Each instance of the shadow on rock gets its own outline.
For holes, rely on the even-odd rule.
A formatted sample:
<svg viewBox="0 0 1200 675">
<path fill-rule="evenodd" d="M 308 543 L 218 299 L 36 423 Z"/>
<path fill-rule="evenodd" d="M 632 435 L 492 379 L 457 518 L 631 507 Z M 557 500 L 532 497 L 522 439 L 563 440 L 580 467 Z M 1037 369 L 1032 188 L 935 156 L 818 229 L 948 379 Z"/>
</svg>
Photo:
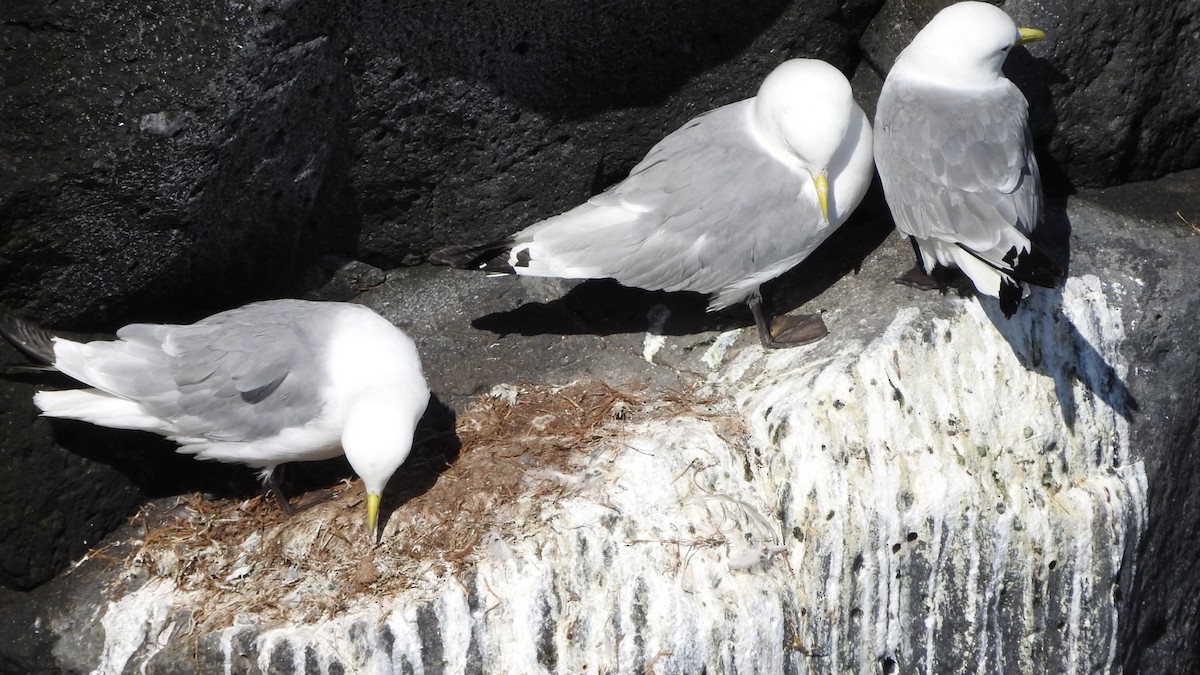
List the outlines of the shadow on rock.
<svg viewBox="0 0 1200 675">
<path fill-rule="evenodd" d="M 1050 145 L 1060 120 L 1051 90 L 1051 85 L 1058 85 L 1068 82 L 1067 76 L 1059 69 L 1054 66 L 1051 59 L 1034 56 L 1025 46 L 1013 50 L 1006 59 L 1003 70 L 1006 77 L 1016 84 L 1029 102 L 1029 120 L 1031 131 L 1037 145 L 1046 147 Z M 1044 157 L 1039 153 L 1039 165 L 1044 167 Z"/>
<path fill-rule="evenodd" d="M 1067 315 L 1063 306 L 1063 292 L 1062 287 L 1054 289 L 1034 288 L 1012 319 L 1005 319 L 997 303 L 986 297 L 981 304 L 984 311 L 1011 348 L 1024 367 L 1054 379 L 1056 393 L 1064 420 L 1070 428 L 1074 428 L 1078 405 L 1073 384 L 1077 380 L 1091 393 L 1128 421 L 1132 421 L 1133 414 L 1139 410 L 1138 403 L 1125 382 L 1092 341 Z M 1048 225 L 1055 227 L 1069 226 L 1064 210 L 1048 218 Z"/>
<path fill-rule="evenodd" d="M 203 492 L 219 497 L 246 496 L 262 490 L 255 472 L 242 466 L 199 460 L 177 452 L 178 445 L 160 436 L 146 432 L 105 428 L 76 420 L 50 419 L 55 441 L 64 449 L 87 460 L 112 467 L 128 478 L 137 489 L 149 498 L 167 497 L 187 492 Z"/>
<path fill-rule="evenodd" d="M 560 298 L 545 303 L 533 302 L 524 304 L 512 310 L 485 315 L 472 321 L 473 327 L 500 335 L 517 334 L 527 336 L 548 334 L 569 335 L 608 335 L 651 331 L 667 335 L 685 335 L 714 330 L 726 330 L 750 325 L 749 313 L 745 311 L 745 317 L 734 316 L 735 309 L 719 312 L 706 312 L 707 299 L 700 293 L 651 291 L 623 286 L 609 278 L 581 282 Z"/>
<path fill-rule="evenodd" d="M 1073 382 L 1078 381 L 1091 393 L 1128 421 L 1132 421 L 1133 414 L 1139 410 L 1138 403 L 1126 384 L 1097 348 L 1062 311 L 1062 289 L 1036 289 L 1013 318 L 1005 320 L 997 302 L 982 302 L 985 312 L 1011 347 L 1023 366 L 1031 370 L 1052 378 L 1064 421 L 1073 430 L 1077 414 L 1077 403 Z"/>
<path fill-rule="evenodd" d="M 456 433 L 456 413 L 432 394 L 425 413 L 418 425 L 411 454 L 393 477 L 384 493 L 380 506 L 379 528 L 381 532 L 393 513 L 408 501 L 429 491 L 442 475 L 459 456 L 462 445 Z"/>
<path fill-rule="evenodd" d="M 1090 392 L 1128 421 L 1140 407 L 1126 384 L 1088 337 L 1068 318 L 1063 307 L 1063 291 L 1061 286 L 1055 289 L 1034 288 L 1012 319 L 1005 319 L 997 302 L 981 299 L 983 309 L 1025 367 L 1053 379 L 1064 421 L 1073 429 L 1077 416 L 1077 404 L 1073 382 L 1078 380 Z M 1064 272 L 1064 285 L 1069 276 L 1071 222 L 1067 214 L 1067 195 L 1070 191 L 1059 185 L 1046 196 L 1045 214 L 1042 225 L 1034 232 L 1033 242 L 1059 263 Z M 1052 163 L 1049 167 L 1053 173 L 1058 168 Z"/>
</svg>

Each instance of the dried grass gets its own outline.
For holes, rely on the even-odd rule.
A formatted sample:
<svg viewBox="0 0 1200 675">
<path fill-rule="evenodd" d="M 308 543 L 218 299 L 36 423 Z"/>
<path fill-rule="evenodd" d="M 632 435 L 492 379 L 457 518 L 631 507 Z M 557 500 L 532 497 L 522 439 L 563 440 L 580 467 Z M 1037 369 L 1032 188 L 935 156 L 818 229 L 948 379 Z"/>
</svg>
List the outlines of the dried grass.
<svg viewBox="0 0 1200 675">
<path fill-rule="evenodd" d="M 705 415 L 714 405 L 677 392 L 648 399 L 644 393 L 616 389 L 593 379 L 558 387 L 527 385 L 499 387 L 470 403 L 457 422 L 457 440 L 462 444 L 453 463 L 438 459 L 454 453 L 433 454 L 435 460 L 402 467 L 383 503 L 386 522 L 380 544 L 374 545 L 366 538 L 364 496 L 360 482 L 343 482 L 331 488 L 332 497 L 286 518 L 272 499 L 206 501 L 197 494 L 182 498 L 172 508 L 138 514 L 148 529 L 141 546 L 131 554 L 126 566 L 131 575 L 170 578 L 181 590 L 196 592 L 205 602 L 193 611 L 192 626 L 205 631 L 230 625 L 238 614 L 253 616 L 256 622 L 315 621 L 342 611 L 365 595 L 386 596 L 405 589 L 429 587 L 456 576 L 473 563 L 475 551 L 492 537 L 512 535 L 523 520 L 550 500 L 560 499 L 573 489 L 569 476 L 587 462 L 590 453 L 607 443 L 616 448 L 626 420 L 650 416 Z"/>
</svg>

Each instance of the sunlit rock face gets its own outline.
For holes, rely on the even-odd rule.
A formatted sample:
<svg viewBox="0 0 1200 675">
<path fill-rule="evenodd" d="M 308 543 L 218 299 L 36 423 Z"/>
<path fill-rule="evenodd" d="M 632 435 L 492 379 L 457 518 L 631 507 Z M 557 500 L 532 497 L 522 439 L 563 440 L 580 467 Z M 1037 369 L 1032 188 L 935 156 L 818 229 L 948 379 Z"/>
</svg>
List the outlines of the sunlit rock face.
<svg viewBox="0 0 1200 675">
<path fill-rule="evenodd" d="M 1070 280 L 1061 294 L 1042 294 L 1010 324 L 971 300 L 962 303 L 962 313 L 949 319 L 923 320 L 915 310 L 902 310 L 882 337 L 860 350 L 851 349 L 826 363 L 767 370 L 771 382 L 742 395 L 760 438 L 777 439 L 779 471 L 768 471 L 772 507 L 802 540 L 788 550 L 794 566 L 806 571 L 797 596 L 808 599 L 810 644 L 827 645 L 828 661 L 806 664 L 820 673 L 859 670 L 873 662 L 906 672 L 1028 672 L 1047 662 L 1085 671 L 1108 669 L 1117 650 L 1117 622 L 1121 598 L 1128 593 L 1130 566 L 1146 520 L 1145 471 L 1129 449 L 1130 396 L 1123 384 L 1126 368 L 1118 354 L 1124 338 L 1119 312 L 1109 307 L 1103 283 L 1093 275 Z"/>
<path fill-rule="evenodd" d="M 437 555 L 403 569 L 407 587 L 385 594 L 354 592 L 341 610 L 289 624 L 230 609 L 228 626 L 196 635 L 191 608 L 222 606 L 222 595 L 179 590 L 166 574 L 107 606 L 101 620 L 106 630 L 100 670 L 173 670 L 196 651 L 209 667 L 245 672 L 308 668 L 312 672 L 749 672 L 1028 672 L 1052 662 L 1069 671 L 1109 670 L 1118 654 L 1118 620 L 1135 571 L 1134 556 L 1147 519 L 1146 470 L 1130 448 L 1130 422 L 1136 404 L 1127 388 L 1120 286 L 1090 274 L 1070 279 L 1061 292 L 1037 293 L 1010 323 L 974 298 L 950 298 L 943 318 L 900 309 L 876 338 L 766 354 L 757 347 L 728 349 L 721 337 L 691 355 L 696 370 L 709 369 L 688 398 L 643 405 L 625 420 L 613 420 L 564 467 L 529 467 L 519 493 L 495 504 L 496 515 L 464 563 L 448 572 Z M 391 521 L 376 562 L 416 535 L 402 508 Z M 252 565 L 231 575 L 252 584 L 272 577 Z M 494 438 L 493 443 L 520 457 L 521 439 Z M 327 579 L 326 593 L 347 592 L 342 579 Z M 503 404 L 519 412 L 523 394 L 515 391 Z"/>
</svg>

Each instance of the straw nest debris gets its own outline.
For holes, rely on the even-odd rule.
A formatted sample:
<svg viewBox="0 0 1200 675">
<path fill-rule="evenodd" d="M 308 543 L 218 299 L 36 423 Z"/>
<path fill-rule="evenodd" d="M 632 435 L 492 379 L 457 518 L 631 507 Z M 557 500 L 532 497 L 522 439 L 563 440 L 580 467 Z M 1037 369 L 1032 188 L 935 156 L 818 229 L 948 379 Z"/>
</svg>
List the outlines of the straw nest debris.
<svg viewBox="0 0 1200 675">
<path fill-rule="evenodd" d="M 660 416 L 710 414 L 714 404 L 677 392 L 658 394 L 617 389 L 597 380 L 580 380 L 564 386 L 502 385 L 471 401 L 457 421 L 456 441 L 426 443 L 397 474 L 384 501 L 385 524 L 379 544 L 367 540 L 362 519 L 363 487 L 356 481 L 345 481 L 328 489 L 332 496 L 287 519 L 272 499 L 260 496 L 245 500 L 207 500 L 199 495 L 183 496 L 174 505 L 147 509 L 135 516 L 145 528 L 145 535 L 126 560 L 126 577 L 171 580 L 181 593 L 201 599 L 190 612 L 192 627 L 210 629 L 230 625 L 241 614 L 259 623 L 320 620 L 375 597 L 385 597 L 402 590 L 432 589 L 461 573 L 493 537 L 515 536 L 518 526 L 550 501 L 561 498 L 573 489 L 571 474 L 583 468 L 596 453 L 618 448 L 625 423 Z"/>
</svg>

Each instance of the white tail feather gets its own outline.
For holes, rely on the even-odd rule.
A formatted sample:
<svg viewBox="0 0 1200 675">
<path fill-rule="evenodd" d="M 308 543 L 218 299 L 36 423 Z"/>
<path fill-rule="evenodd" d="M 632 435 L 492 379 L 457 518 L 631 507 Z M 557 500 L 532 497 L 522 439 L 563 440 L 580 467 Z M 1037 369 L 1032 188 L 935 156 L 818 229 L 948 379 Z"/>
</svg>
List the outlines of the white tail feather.
<svg viewBox="0 0 1200 675">
<path fill-rule="evenodd" d="M 982 260 L 977 256 L 955 244 L 934 239 L 918 239 L 918 244 L 926 270 L 932 270 L 934 265 L 957 266 L 973 283 L 976 289 L 981 293 L 998 298 L 1002 281 L 1005 277 L 1011 282 L 1020 285 L 1024 296 L 1028 297 L 1029 291 L 1027 285 L 1014 281 L 1011 276 Z M 998 266 L 1007 266 L 1002 259 L 1003 254 L 1009 250 L 997 247 L 980 254 Z M 1025 237 L 1018 232 L 1017 236 Z"/>
<path fill-rule="evenodd" d="M 79 420 L 111 428 L 142 430 L 165 434 L 171 433 L 164 421 L 146 413 L 138 403 L 108 394 L 95 389 L 79 389 L 60 391 L 45 391 L 35 394 L 34 403 L 46 416 Z"/>
<path fill-rule="evenodd" d="M 55 337 L 54 342 L 55 358 L 54 367 L 61 372 L 83 383 L 107 393 L 121 396 L 130 374 L 142 371 L 146 366 L 148 356 L 160 354 L 157 350 L 148 349 L 145 345 L 122 340 L 81 343 Z"/>
<path fill-rule="evenodd" d="M 612 276 L 612 270 L 599 265 L 586 263 L 592 258 L 585 248 L 581 250 L 579 240 L 586 238 L 595 238 L 598 232 L 607 232 L 611 234 L 607 242 L 611 246 L 621 245 L 628 236 L 627 227 L 636 222 L 640 212 L 634 207 L 605 205 L 600 206 L 587 202 L 567 212 L 532 225 L 515 235 L 515 243 L 510 252 L 508 262 L 517 275 L 565 278 L 600 278 Z"/>
<path fill-rule="evenodd" d="M 998 298 L 1002 279 L 1003 274 L 966 251 L 959 249 L 951 253 L 958 267 L 970 278 L 978 292 Z"/>
</svg>

